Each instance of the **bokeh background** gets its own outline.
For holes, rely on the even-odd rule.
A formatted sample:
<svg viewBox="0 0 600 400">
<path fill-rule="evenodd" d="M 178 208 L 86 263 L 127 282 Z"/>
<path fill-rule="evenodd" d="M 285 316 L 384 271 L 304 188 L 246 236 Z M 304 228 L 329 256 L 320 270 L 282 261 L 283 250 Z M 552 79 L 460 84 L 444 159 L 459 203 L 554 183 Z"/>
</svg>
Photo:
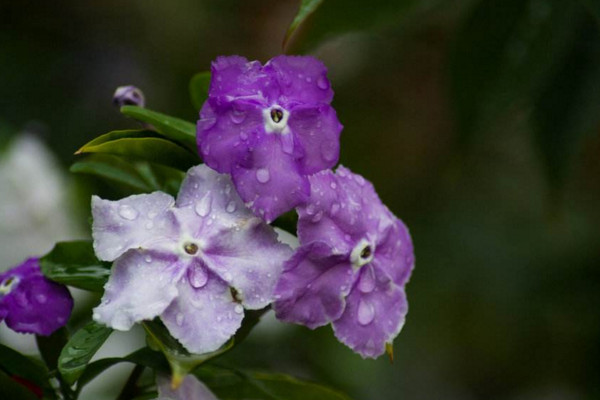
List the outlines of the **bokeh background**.
<svg viewBox="0 0 600 400">
<path fill-rule="evenodd" d="M 595 0 L 379 0 L 361 1 L 327 0 L 297 33 L 288 51 L 316 55 L 327 64 L 335 93 L 334 105 L 343 124 L 341 162 L 373 181 L 384 203 L 411 228 L 418 263 L 407 289 L 411 309 L 404 329 L 395 342 L 395 359 L 363 360 L 335 340 L 329 327 L 314 331 L 266 320 L 246 342 L 219 362 L 289 373 L 340 388 L 356 399 L 600 399 L 600 4 Z M 112 92 L 118 85 L 133 84 L 144 90 L 148 108 L 193 121 L 198 116 L 188 97 L 188 80 L 197 72 L 207 70 L 216 55 L 238 54 L 264 61 L 282 52 L 281 41 L 299 6 L 300 0 L 51 1 L 0 0 L 0 210 L 1 270 L 32 254 L 44 254 L 56 240 L 87 235 L 89 194 L 117 195 L 121 189 L 87 176 L 67 175 L 76 149 L 102 132 L 136 126 L 111 105 Z M 52 152 L 51 167 L 27 168 L 42 157 L 31 148 L 42 143 Z"/>
</svg>

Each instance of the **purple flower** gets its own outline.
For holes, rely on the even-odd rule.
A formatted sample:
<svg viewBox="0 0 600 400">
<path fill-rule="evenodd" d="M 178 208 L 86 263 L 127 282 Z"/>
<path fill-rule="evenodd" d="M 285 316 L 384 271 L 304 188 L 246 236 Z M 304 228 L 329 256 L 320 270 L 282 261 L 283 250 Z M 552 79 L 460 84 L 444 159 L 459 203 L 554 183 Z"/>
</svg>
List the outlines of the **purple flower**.
<svg viewBox="0 0 600 400">
<path fill-rule="evenodd" d="M 363 178 L 340 166 L 335 174 L 327 170 L 310 177 L 311 195 L 308 203 L 298 209 L 299 217 L 298 230 L 300 246 L 294 255 L 284 266 L 284 270 L 276 287 L 274 308 L 279 319 L 305 325 L 312 329 L 331 323 L 337 338 L 362 356 L 376 358 L 384 352 L 386 343 L 391 343 L 403 326 L 408 307 L 404 287 L 408 280 L 414 265 L 413 245 L 406 226 L 382 204 L 372 185 Z"/>
<path fill-rule="evenodd" d="M 197 138 L 200 152 L 206 164 L 220 172 L 230 174 L 241 197 L 252 210 L 268 222 L 305 201 L 311 193 L 307 176 L 332 167 L 337 163 L 339 152 L 339 137 L 342 127 L 330 103 L 333 97 L 325 66 L 315 58 L 307 56 L 277 56 L 263 66 L 257 61 L 248 62 L 243 56 L 218 57 L 212 64 L 212 77 L 208 100 L 201 109 Z"/>
<path fill-rule="evenodd" d="M 178 389 L 173 389 L 171 381 L 168 376 L 159 373 L 156 378 L 159 397 L 155 400 L 218 400 L 216 396 L 200 381 L 194 375 L 186 375 Z"/>
<path fill-rule="evenodd" d="M 117 87 L 113 96 L 113 104 L 118 107 L 129 105 L 144 107 L 145 103 L 145 98 L 142 91 L 138 88 L 131 85 Z"/>
<path fill-rule="evenodd" d="M 49 335 L 59 328 L 65 325 L 69 318 L 73 305 L 73 300 L 67 288 L 44 277 L 41 272 L 38 258 L 30 258 L 20 265 L 0 274 L 0 321 L 5 320 L 7 326 L 19 333 L 32 333 L 45 336 Z"/>
<path fill-rule="evenodd" d="M 176 200 L 167 194 L 160 192 L 131 196 L 118 201 L 103 200 L 94 196 L 92 201 L 94 249 L 101 260 L 115 261 L 101 304 L 94 311 L 94 319 L 118 330 L 129 330 L 134 323 L 159 316 L 170 332 L 191 352 L 202 353 L 216 350 L 228 340 L 240 326 L 245 309 L 261 309 L 271 302 L 273 289 L 284 262 L 291 256 L 291 249 L 278 241 L 274 230 L 248 210 L 232 187 L 230 178 L 202 165 L 189 170 Z"/>
</svg>

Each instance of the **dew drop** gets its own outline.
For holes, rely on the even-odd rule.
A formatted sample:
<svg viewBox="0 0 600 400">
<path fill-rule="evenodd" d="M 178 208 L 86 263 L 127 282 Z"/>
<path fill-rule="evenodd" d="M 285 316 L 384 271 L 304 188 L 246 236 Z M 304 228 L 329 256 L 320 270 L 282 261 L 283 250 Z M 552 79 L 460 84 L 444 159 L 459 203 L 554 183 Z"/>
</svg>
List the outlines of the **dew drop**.
<svg viewBox="0 0 600 400">
<path fill-rule="evenodd" d="M 145 258 L 145 262 L 150 263 L 152 262 L 152 257 L 150 255 L 146 255 Z"/>
<path fill-rule="evenodd" d="M 212 201 L 210 193 L 208 193 L 198 202 L 196 203 L 195 207 L 195 211 L 199 216 L 204 217 L 205 217 L 210 213 L 211 209 L 211 201 Z"/>
<path fill-rule="evenodd" d="M 293 137 L 292 135 L 288 133 L 289 134 L 282 134 L 281 137 L 282 151 L 287 154 L 293 154 L 294 146 Z"/>
<path fill-rule="evenodd" d="M 178 313 L 176 316 L 176 323 L 178 326 L 182 326 L 183 324 L 184 319 L 184 315 L 182 313 Z"/>
<path fill-rule="evenodd" d="M 40 293 L 35 296 L 38 303 L 42 304 L 46 303 L 47 299 L 47 296 L 43 294 Z"/>
<path fill-rule="evenodd" d="M 359 324 L 364 326 L 369 324 L 373 321 L 375 314 L 375 310 L 372 304 L 366 301 L 362 300 L 359 303 L 357 316 Z"/>
<path fill-rule="evenodd" d="M 121 205 L 118 212 L 121 217 L 127 220 L 134 220 L 138 217 L 138 213 L 135 209 L 130 206 L 126 205 Z"/>
<path fill-rule="evenodd" d="M 243 132 L 240 132 L 239 136 L 241 140 L 245 140 L 244 141 L 248 139 L 248 137 L 247 133 L 242 131 Z"/>
<path fill-rule="evenodd" d="M 338 213 L 340 209 L 340 205 L 337 203 L 333 203 L 330 210 L 332 216 L 334 216 Z"/>
<path fill-rule="evenodd" d="M 312 219 L 312 222 L 315 223 L 319 222 L 322 219 L 323 213 L 322 211 L 318 211 L 320 212 L 316 213 Z"/>
<path fill-rule="evenodd" d="M 330 185 L 331 189 L 335 189 L 337 188 L 337 184 L 335 182 L 331 182 Z"/>
<path fill-rule="evenodd" d="M 231 273 L 227 272 L 225 272 L 223 277 L 227 282 L 231 282 L 233 278 Z"/>
<path fill-rule="evenodd" d="M 236 209 L 236 205 L 234 201 L 230 201 L 227 205 L 226 207 L 226 211 L 230 213 L 233 213 Z"/>
<path fill-rule="evenodd" d="M 148 221 L 145 225 L 145 228 L 148 230 L 152 229 L 154 227 L 154 223 L 152 221 Z"/>
<path fill-rule="evenodd" d="M 319 77 L 317 81 L 317 85 L 320 89 L 325 90 L 327 90 L 328 89 L 330 85 L 328 79 L 326 78 L 327 77 L 323 75 Z"/>
<path fill-rule="evenodd" d="M 320 149 L 321 155 L 321 156 L 325 161 L 330 162 L 335 160 L 338 154 L 338 148 L 335 141 L 324 141 L 321 145 Z"/>
<path fill-rule="evenodd" d="M 371 266 L 368 266 L 361 276 L 360 280 L 358 284 L 358 289 L 363 293 L 369 293 L 373 291 L 376 283 L 373 270 Z"/>
<path fill-rule="evenodd" d="M 256 179 L 261 183 L 267 183 L 270 179 L 270 174 L 268 170 L 269 169 L 261 168 L 256 171 Z"/>
<path fill-rule="evenodd" d="M 205 270 L 201 267 L 193 267 L 188 270 L 188 278 L 191 285 L 195 288 L 200 288 L 206 285 L 208 280 L 208 276 Z"/>
<path fill-rule="evenodd" d="M 234 311 L 238 314 L 242 314 L 243 312 L 243 307 L 239 304 L 235 306 Z"/>
<path fill-rule="evenodd" d="M 312 215 L 316 212 L 314 204 L 313 205 L 312 203 L 308 205 L 306 209 L 306 212 L 308 215 Z"/>
<path fill-rule="evenodd" d="M 235 124 L 239 124 L 243 122 L 246 118 L 246 114 L 244 111 L 238 110 L 234 109 L 232 109 L 230 113 L 230 117 L 231 121 Z"/>
</svg>

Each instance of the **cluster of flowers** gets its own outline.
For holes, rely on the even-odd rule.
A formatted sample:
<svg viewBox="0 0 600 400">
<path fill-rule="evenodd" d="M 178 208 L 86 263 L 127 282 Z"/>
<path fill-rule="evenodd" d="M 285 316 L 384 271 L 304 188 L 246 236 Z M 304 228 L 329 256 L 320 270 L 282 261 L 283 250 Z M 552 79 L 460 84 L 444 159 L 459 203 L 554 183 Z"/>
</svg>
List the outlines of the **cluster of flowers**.
<svg viewBox="0 0 600 400">
<path fill-rule="evenodd" d="M 271 304 L 278 319 L 314 328 L 332 323 L 336 338 L 364 357 L 378 357 L 401 330 L 408 309 L 404 288 L 414 265 L 413 247 L 407 228 L 379 199 L 371 183 L 341 165 L 333 172 L 339 156 L 339 138 L 342 127 L 331 104 L 333 94 L 324 64 L 308 56 L 278 56 L 264 65 L 235 56 L 221 57 L 213 62 L 209 96 L 201 110 L 197 128 L 198 149 L 205 163 L 189 169 L 176 198 L 161 192 L 131 196 L 114 202 L 92 197 L 94 251 L 100 259 L 115 262 L 100 305 L 94 309 L 93 319 L 121 331 L 141 321 L 159 317 L 173 336 L 192 353 L 205 353 L 219 349 L 240 327 L 246 310 L 261 309 Z M 277 232 L 268 224 L 295 207 L 298 214 L 298 247 L 294 249 L 278 240 Z M 18 275 L 13 269 L 0 287 L 0 304 L 6 303 Z M 7 316 L 5 309 L 0 307 L 0 318 Z"/>
</svg>

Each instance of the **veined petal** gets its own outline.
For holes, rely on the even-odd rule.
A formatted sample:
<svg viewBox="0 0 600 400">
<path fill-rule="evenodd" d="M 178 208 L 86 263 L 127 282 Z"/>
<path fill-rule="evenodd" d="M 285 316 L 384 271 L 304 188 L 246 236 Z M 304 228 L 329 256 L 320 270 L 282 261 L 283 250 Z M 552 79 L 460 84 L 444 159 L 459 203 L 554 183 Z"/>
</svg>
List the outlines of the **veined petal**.
<svg viewBox="0 0 600 400">
<path fill-rule="evenodd" d="M 385 344 L 393 341 L 403 327 L 408 309 L 405 292 L 403 288 L 397 285 L 378 269 L 369 264 L 360 269 L 362 273 L 346 299 L 346 307 L 341 317 L 332 323 L 335 335 L 340 341 L 348 346 L 364 358 L 376 358 L 385 351 Z"/>
<path fill-rule="evenodd" d="M 258 218 L 252 218 L 241 222 L 233 229 L 222 230 L 217 234 L 211 237 L 208 247 L 204 249 L 203 257 L 209 268 L 215 272 L 235 289 L 243 305 L 250 309 L 260 309 L 271 303 L 274 288 L 283 268 L 284 262 L 290 258 L 292 254 L 291 248 L 277 240 L 277 235 L 273 229 Z"/>
<path fill-rule="evenodd" d="M 104 200 L 96 196 L 92 196 L 92 213 L 93 217 L 92 234 L 94 241 L 94 249 L 98 257 L 103 260 L 112 261 L 130 249 L 139 248 L 157 248 L 161 245 L 176 240 L 178 233 L 178 227 L 170 211 L 174 204 L 174 200 L 170 195 L 160 192 L 156 192 L 149 194 L 134 195 L 117 201 Z"/>
<path fill-rule="evenodd" d="M 278 319 L 305 325 L 312 329 L 326 324 L 340 317 L 345 307 L 344 297 L 348 294 L 355 278 L 355 274 L 349 261 L 344 256 L 331 256 L 327 245 L 316 242 L 299 248 L 292 258 L 285 265 L 284 270 L 277 284 L 275 291 L 276 300 L 273 306 Z"/>
<path fill-rule="evenodd" d="M 177 389 L 173 389 L 171 385 L 171 380 L 168 376 L 158 373 L 156 378 L 159 397 L 157 400 L 218 400 L 216 396 L 200 381 L 194 376 L 190 374 L 186 375 L 181 384 Z"/>
<path fill-rule="evenodd" d="M 412 240 L 408 230 L 402 221 L 392 216 L 392 223 L 388 226 L 382 226 L 378 242 L 376 246 L 376 254 L 373 261 L 381 271 L 383 271 L 393 280 L 396 285 L 404 286 L 408 281 L 415 264 L 415 260 Z"/>
<path fill-rule="evenodd" d="M 246 58 L 238 56 L 220 56 L 211 64 L 211 82 L 209 90 L 209 97 L 225 100 L 240 97 L 263 97 L 262 93 L 266 90 L 270 83 L 270 77 L 264 72 L 260 62 L 256 61 L 249 62 Z"/>
<path fill-rule="evenodd" d="M 204 269 L 202 273 L 206 280 L 202 279 L 202 284 L 195 284 L 189 279 L 181 279 L 177 284 L 179 295 L 162 314 L 161 318 L 171 335 L 180 341 L 183 346 L 191 352 L 199 354 L 215 351 L 228 341 L 241 325 L 243 317 L 243 307 L 235 302 L 228 285 L 208 269 Z M 203 266 L 195 265 L 194 268 L 206 268 Z"/>
<path fill-rule="evenodd" d="M 93 317 L 95 321 L 99 322 L 118 330 L 129 330 L 134 323 L 156 317 L 164 311 L 178 294 L 176 284 L 186 270 L 176 255 L 166 254 L 154 251 L 130 250 L 115 261 L 112 268 L 111 275 L 106 285 L 101 304 L 94 309 Z"/>
</svg>

